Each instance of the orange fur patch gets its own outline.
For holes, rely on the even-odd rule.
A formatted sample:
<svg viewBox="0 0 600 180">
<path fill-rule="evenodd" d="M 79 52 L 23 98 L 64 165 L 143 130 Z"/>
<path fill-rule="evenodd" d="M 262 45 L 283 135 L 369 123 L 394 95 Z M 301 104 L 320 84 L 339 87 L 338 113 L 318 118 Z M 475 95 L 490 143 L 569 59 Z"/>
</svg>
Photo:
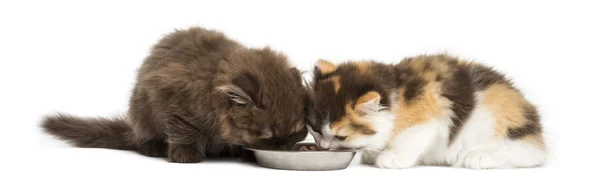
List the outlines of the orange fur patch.
<svg viewBox="0 0 600 180">
<path fill-rule="evenodd" d="M 450 68 L 443 59 L 443 57 L 435 57 L 432 59 L 429 57 L 417 57 L 410 61 L 409 66 L 412 70 L 418 73 L 424 80 L 429 81 L 435 81 L 439 75 L 444 78 L 445 78 L 450 75 Z"/>
<path fill-rule="evenodd" d="M 337 93 L 341 87 L 340 78 L 339 76 L 334 76 L 329 79 L 333 82 L 334 88 L 334 92 Z"/>
<path fill-rule="evenodd" d="M 355 62 L 354 64 L 358 70 L 360 74 L 364 74 L 370 71 L 371 65 L 371 63 L 370 62 L 366 62 L 360 61 L 362 62 Z"/>
<path fill-rule="evenodd" d="M 507 132 L 509 128 L 517 128 L 523 126 L 527 121 L 523 108 L 527 103 L 524 98 L 520 93 L 513 89 L 511 89 L 509 85 L 503 84 L 494 84 L 484 91 L 483 92 L 483 103 L 487 109 L 491 112 L 496 119 L 495 136 L 504 136 Z"/>
<path fill-rule="evenodd" d="M 332 124 L 331 130 L 337 135 L 343 136 L 347 136 L 346 140 L 349 141 L 361 136 L 364 135 L 362 131 L 352 128 L 354 126 L 358 126 L 375 131 L 371 123 L 366 119 L 362 118 L 357 112 L 352 109 L 352 104 L 348 103 L 345 107 L 346 111 L 346 115 L 336 122 Z"/>
<path fill-rule="evenodd" d="M 357 101 L 356 102 L 357 105 L 373 100 L 381 97 L 378 92 L 373 91 L 371 91 L 359 97 Z"/>
<path fill-rule="evenodd" d="M 333 72 L 337 69 L 337 66 L 330 62 L 325 60 L 319 59 L 321 60 L 318 60 L 316 65 L 321 73 L 322 74 L 327 74 Z"/>
<path fill-rule="evenodd" d="M 397 106 L 394 110 L 396 115 L 394 130 L 394 135 L 409 127 L 415 125 L 424 123 L 429 121 L 435 118 L 444 116 L 449 109 L 451 103 L 446 99 L 439 96 L 440 84 L 434 82 L 430 82 L 424 86 L 423 92 L 415 98 L 416 103 L 412 103 L 408 104 L 406 103 L 403 95 L 405 90 L 404 88 L 398 90 L 397 101 Z"/>
<path fill-rule="evenodd" d="M 342 136 L 348 136 L 347 140 L 351 140 L 351 137 L 354 137 L 356 132 L 352 131 L 348 128 L 350 127 L 352 122 L 350 118 L 346 117 L 344 117 L 337 122 L 333 124 L 331 129 L 334 134 Z"/>
</svg>

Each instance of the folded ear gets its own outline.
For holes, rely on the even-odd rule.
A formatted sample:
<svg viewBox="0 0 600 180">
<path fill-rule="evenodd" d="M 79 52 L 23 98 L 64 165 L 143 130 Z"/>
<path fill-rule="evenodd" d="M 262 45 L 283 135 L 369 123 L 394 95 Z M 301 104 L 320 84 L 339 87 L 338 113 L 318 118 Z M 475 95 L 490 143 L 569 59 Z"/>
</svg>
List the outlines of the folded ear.
<svg viewBox="0 0 600 180">
<path fill-rule="evenodd" d="M 354 110 L 358 112 L 362 115 L 373 113 L 377 112 L 384 108 L 384 107 L 380 105 L 381 95 L 378 93 L 374 91 L 369 91 L 363 95 L 358 98 L 354 107 Z"/>
<path fill-rule="evenodd" d="M 322 75 L 334 72 L 337 68 L 337 66 L 330 62 L 322 59 L 319 59 L 315 67 L 320 73 Z"/>
<path fill-rule="evenodd" d="M 302 77 L 302 72 L 296 68 L 295 67 L 291 67 L 293 68 L 290 68 L 290 70 L 293 76 L 298 82 L 302 83 L 303 78 Z"/>
<path fill-rule="evenodd" d="M 223 85 L 225 86 L 221 86 L 217 87 L 217 89 L 224 93 L 226 93 L 232 102 L 236 103 L 237 104 L 243 105 L 247 104 L 252 103 L 252 101 L 249 95 L 242 90 L 242 89 L 237 86 L 233 85 Z"/>
<path fill-rule="evenodd" d="M 249 72 L 243 72 L 238 74 L 232 79 L 231 84 L 218 87 L 217 88 L 228 95 L 232 102 L 239 104 L 245 104 L 254 103 L 252 98 L 257 96 L 255 95 L 258 94 L 260 86 L 258 80 L 254 75 Z"/>
</svg>

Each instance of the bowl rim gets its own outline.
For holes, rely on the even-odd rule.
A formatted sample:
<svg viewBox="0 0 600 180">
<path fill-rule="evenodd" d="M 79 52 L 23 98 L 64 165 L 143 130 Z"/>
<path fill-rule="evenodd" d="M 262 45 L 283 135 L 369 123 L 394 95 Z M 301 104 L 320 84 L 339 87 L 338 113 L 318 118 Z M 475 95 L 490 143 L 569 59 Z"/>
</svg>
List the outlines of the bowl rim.
<svg viewBox="0 0 600 180">
<path fill-rule="evenodd" d="M 255 151 L 269 152 L 288 153 L 345 153 L 352 152 L 356 152 L 360 151 L 358 149 L 342 150 L 336 150 L 318 151 L 295 151 L 277 150 L 272 150 L 258 149 L 246 147 L 244 147 L 245 149 Z"/>
<path fill-rule="evenodd" d="M 260 149 L 252 148 L 245 146 L 244 149 L 255 151 L 269 152 L 288 153 L 346 153 L 351 152 L 355 153 L 359 151 L 361 150 L 359 149 L 355 149 L 337 150 L 333 150 L 315 151 L 296 151 L 288 150 L 272 150 Z M 307 144 L 316 145 L 316 143 L 308 142 L 299 142 L 294 145 L 295 146 L 299 144 Z"/>
</svg>

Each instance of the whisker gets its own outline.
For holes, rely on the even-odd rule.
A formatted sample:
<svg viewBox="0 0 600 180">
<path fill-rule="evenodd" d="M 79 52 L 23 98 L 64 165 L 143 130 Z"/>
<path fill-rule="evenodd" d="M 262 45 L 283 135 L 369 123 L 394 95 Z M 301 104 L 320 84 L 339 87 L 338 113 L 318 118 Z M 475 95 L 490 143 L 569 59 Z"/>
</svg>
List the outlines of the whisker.
<svg viewBox="0 0 600 180">
<path fill-rule="evenodd" d="M 365 150 L 373 151 L 378 152 L 382 152 L 382 150 L 380 150 L 369 148 L 362 148 Z"/>
</svg>

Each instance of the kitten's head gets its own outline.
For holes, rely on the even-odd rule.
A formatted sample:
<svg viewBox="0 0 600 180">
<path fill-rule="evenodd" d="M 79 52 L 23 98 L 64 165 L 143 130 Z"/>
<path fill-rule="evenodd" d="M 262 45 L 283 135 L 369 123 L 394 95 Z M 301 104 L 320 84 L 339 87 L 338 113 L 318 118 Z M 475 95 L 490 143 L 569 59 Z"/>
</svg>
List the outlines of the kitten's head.
<svg viewBox="0 0 600 180">
<path fill-rule="evenodd" d="M 343 149 L 368 148 L 383 141 L 385 134 L 389 134 L 392 125 L 390 121 L 393 117 L 387 108 L 391 102 L 386 90 L 385 84 L 379 76 L 376 76 L 370 71 L 378 69 L 371 62 L 349 63 L 341 64 L 337 66 L 329 62 L 323 60 L 319 60 L 314 71 L 314 80 L 312 86 L 313 90 L 311 96 L 314 102 L 314 106 L 310 112 L 307 125 L 309 131 L 314 138 L 318 146 L 323 149 Z"/>
<path fill-rule="evenodd" d="M 237 64 L 233 73 L 230 78 L 230 82 L 217 88 L 228 98 L 227 105 L 227 111 L 221 115 L 221 135 L 226 141 L 238 143 L 260 149 L 269 149 L 290 150 L 294 144 L 305 139 L 307 134 L 305 123 L 306 104 L 308 100 L 306 88 L 303 83 L 300 71 L 290 66 L 283 55 L 274 53 L 267 49 L 253 50 L 249 53 L 245 53 L 235 58 L 246 58 L 245 60 L 235 61 L 242 64 Z"/>
</svg>

